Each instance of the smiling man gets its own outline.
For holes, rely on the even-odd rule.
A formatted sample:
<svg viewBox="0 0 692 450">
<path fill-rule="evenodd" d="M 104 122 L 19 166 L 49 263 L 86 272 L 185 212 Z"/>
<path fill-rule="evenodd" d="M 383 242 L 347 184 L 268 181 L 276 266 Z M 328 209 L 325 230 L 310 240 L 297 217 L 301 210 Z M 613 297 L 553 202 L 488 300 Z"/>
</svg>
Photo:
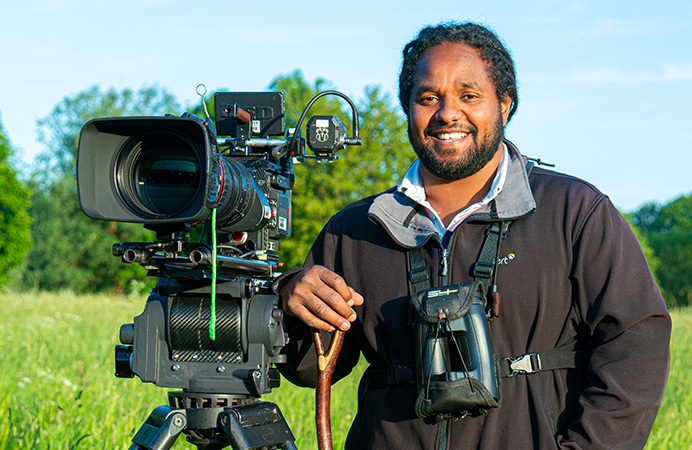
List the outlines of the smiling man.
<svg viewBox="0 0 692 450">
<path fill-rule="evenodd" d="M 667 380 L 670 318 L 640 248 L 630 228 L 606 196 L 580 179 L 536 167 L 504 138 L 504 129 L 518 107 L 514 62 L 504 46 L 488 28 L 470 23 L 426 27 L 404 50 L 399 95 L 409 123 L 409 139 L 418 157 L 397 187 L 350 205 L 330 220 L 314 244 L 304 268 L 289 272 L 277 282 L 289 329 L 288 362 L 281 371 L 297 385 L 315 386 L 316 359 L 309 329 L 348 330 L 333 379 L 347 375 L 363 355 L 369 365 L 360 383 L 358 409 L 345 446 L 349 449 L 587 449 L 642 448 L 652 428 Z"/>
</svg>

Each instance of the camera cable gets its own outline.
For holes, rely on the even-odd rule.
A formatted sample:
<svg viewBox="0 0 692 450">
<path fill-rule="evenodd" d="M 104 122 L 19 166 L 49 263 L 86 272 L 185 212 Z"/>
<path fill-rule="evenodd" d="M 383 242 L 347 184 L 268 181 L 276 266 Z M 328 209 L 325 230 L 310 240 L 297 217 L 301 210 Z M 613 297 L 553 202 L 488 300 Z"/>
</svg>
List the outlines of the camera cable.
<svg viewBox="0 0 692 450">
<path fill-rule="evenodd" d="M 217 247 L 216 224 L 217 208 L 212 208 L 211 225 L 211 239 L 212 255 L 211 259 L 212 273 L 211 288 L 210 301 L 211 305 L 209 331 L 210 340 L 215 340 L 216 330 L 216 291 L 217 269 Z"/>
</svg>

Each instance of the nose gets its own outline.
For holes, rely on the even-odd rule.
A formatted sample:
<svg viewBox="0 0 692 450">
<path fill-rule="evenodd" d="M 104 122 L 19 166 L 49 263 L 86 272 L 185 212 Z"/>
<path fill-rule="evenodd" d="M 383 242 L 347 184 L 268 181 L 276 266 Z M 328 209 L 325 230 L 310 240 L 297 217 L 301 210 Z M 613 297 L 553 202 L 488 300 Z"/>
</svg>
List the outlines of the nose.
<svg viewBox="0 0 692 450">
<path fill-rule="evenodd" d="M 434 116 L 442 123 L 451 123 L 459 120 L 464 117 L 464 114 L 461 101 L 454 96 L 447 95 L 440 98 L 439 107 Z"/>
</svg>

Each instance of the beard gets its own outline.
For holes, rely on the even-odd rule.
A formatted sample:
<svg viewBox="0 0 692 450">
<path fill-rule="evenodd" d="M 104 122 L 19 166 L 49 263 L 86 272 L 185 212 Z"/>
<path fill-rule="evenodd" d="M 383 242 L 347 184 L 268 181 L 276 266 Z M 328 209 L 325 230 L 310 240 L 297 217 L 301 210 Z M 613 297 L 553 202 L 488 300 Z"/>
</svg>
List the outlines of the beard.
<svg viewBox="0 0 692 450">
<path fill-rule="evenodd" d="M 444 180 L 453 181 L 466 178 L 478 172 L 489 163 L 496 153 L 504 137 L 504 132 L 501 114 L 489 133 L 479 142 L 477 130 L 472 124 L 468 130 L 472 141 L 471 145 L 466 153 L 458 158 L 449 160 L 442 160 L 432 148 L 412 133 L 409 124 L 408 131 L 409 139 L 414 150 L 423 165 L 434 175 Z M 433 130 L 429 128 L 426 133 Z"/>
</svg>

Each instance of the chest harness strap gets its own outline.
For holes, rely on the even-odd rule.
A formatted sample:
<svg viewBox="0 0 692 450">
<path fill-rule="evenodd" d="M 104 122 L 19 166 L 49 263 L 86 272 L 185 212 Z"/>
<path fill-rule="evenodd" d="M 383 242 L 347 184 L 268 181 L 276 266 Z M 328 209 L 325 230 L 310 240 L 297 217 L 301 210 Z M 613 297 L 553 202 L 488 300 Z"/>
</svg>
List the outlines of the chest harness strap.
<svg viewBox="0 0 692 450">
<path fill-rule="evenodd" d="M 522 374 L 529 374 L 552 370 L 567 369 L 585 369 L 588 361 L 588 350 L 576 350 L 576 342 L 572 341 L 562 346 L 553 349 L 529 353 L 513 357 L 505 357 L 500 360 L 500 374 L 502 378 L 507 378 Z M 495 222 L 488 227 L 485 240 L 478 259 L 473 266 L 473 273 L 475 280 L 482 282 L 488 293 L 489 306 L 488 313 L 490 318 L 499 317 L 501 310 L 501 296 L 498 290 L 497 283 L 498 264 L 500 259 L 501 242 L 507 235 L 507 231 L 511 222 Z M 408 251 L 407 256 L 409 290 L 411 294 L 428 289 L 430 283 L 422 249 L 416 248 Z M 402 380 L 403 375 L 399 369 L 396 375 L 390 376 L 392 380 Z M 409 382 L 407 379 L 399 382 Z"/>
</svg>

